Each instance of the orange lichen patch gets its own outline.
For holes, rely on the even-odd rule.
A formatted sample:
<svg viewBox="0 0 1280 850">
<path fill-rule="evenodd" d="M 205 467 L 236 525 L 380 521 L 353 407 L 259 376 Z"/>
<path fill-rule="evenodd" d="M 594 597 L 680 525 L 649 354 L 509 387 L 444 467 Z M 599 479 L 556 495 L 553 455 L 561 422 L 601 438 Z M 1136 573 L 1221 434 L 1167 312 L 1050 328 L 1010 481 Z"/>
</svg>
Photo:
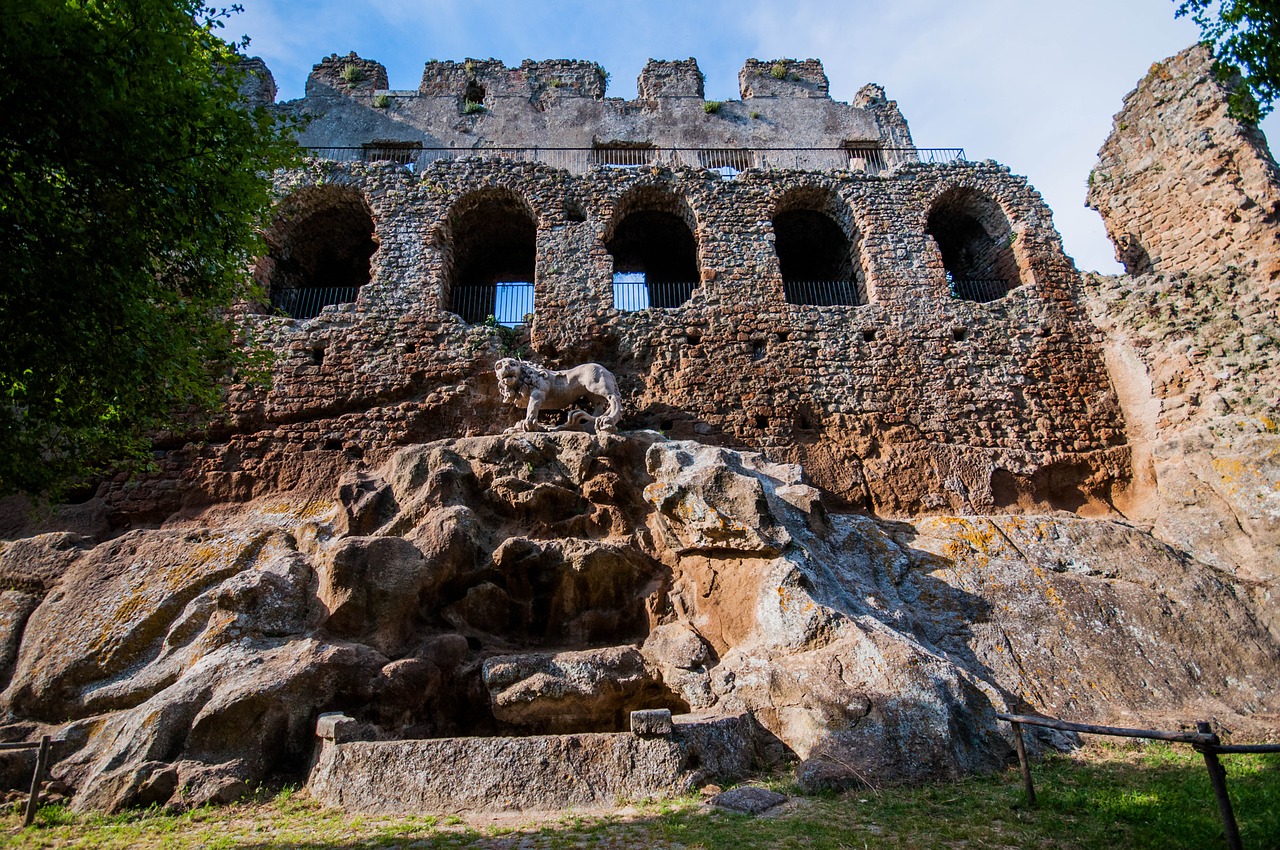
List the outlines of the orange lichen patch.
<svg viewBox="0 0 1280 850">
<path fill-rule="evenodd" d="M 102 600 L 106 621 L 89 648 L 102 666 L 108 667 L 118 653 L 134 653 L 162 637 L 175 608 L 179 609 L 212 583 L 251 567 L 258 558 L 271 537 L 271 532 L 260 531 L 247 535 L 233 534 L 217 537 L 205 536 L 199 543 L 187 549 L 188 557 L 167 569 L 156 564 L 153 558 L 140 558 L 121 578 L 122 587 Z M 111 608 L 112 598 L 119 602 Z"/>
<path fill-rule="evenodd" d="M 284 516 L 301 522 L 319 518 L 335 510 L 338 506 L 337 502 L 325 499 L 308 499 L 300 504 L 293 501 L 271 501 L 257 508 L 257 512 L 265 516 Z"/>
</svg>

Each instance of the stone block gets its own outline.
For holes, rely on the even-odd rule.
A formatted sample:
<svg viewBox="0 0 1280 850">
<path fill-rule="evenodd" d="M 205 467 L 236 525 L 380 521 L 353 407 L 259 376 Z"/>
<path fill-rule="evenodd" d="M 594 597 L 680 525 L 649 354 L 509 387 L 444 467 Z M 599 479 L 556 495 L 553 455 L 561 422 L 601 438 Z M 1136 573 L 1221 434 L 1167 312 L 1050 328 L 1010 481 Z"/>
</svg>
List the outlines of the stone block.
<svg viewBox="0 0 1280 850">
<path fill-rule="evenodd" d="M 634 735 L 647 738 L 670 736 L 673 731 L 672 712 L 668 709 L 652 709 L 650 710 L 638 710 L 630 712 L 630 725 L 631 731 Z"/>
</svg>

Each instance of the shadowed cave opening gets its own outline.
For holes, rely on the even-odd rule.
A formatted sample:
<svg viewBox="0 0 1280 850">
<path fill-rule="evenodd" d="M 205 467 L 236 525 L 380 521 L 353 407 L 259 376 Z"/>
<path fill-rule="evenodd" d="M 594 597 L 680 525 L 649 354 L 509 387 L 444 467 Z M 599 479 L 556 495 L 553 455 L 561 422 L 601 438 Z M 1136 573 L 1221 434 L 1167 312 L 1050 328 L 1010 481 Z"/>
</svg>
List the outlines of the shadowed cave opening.
<svg viewBox="0 0 1280 850">
<path fill-rule="evenodd" d="M 296 319 L 313 318 L 326 306 L 355 302 L 359 289 L 369 282 L 371 273 L 370 260 L 377 246 L 372 215 L 361 194 L 356 189 L 328 186 L 305 189 L 284 200 L 274 223 L 263 236 L 269 251 L 257 264 L 254 275 L 267 291 L 273 309 Z"/>
</svg>

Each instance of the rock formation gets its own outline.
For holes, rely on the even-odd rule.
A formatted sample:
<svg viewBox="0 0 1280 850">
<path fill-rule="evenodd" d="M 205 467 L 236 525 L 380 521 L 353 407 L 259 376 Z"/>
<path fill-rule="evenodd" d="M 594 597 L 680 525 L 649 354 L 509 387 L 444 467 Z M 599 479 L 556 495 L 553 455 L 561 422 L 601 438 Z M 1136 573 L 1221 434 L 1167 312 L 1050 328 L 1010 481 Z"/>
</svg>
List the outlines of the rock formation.
<svg viewBox="0 0 1280 850">
<path fill-rule="evenodd" d="M 1011 751 L 993 713 L 1022 706 L 1101 721 L 1128 712 L 1173 718 L 1212 716 L 1232 728 L 1247 728 L 1250 715 L 1276 711 L 1280 640 L 1256 619 L 1244 590 L 1230 575 L 1189 559 L 1125 523 L 1064 516 L 930 519 L 911 525 L 827 512 L 796 466 L 770 463 L 762 457 L 639 432 L 623 436 L 558 433 L 458 439 L 403 449 L 380 469 L 352 475 L 324 495 L 281 494 L 105 540 L 50 534 L 4 545 L 0 578 L 11 587 L 5 646 L 21 640 L 3 699 L 9 737 L 51 730 L 61 740 L 55 775 L 76 788 L 79 809 L 232 799 L 269 774 L 302 769 L 312 747 L 315 718 L 323 710 L 341 710 L 382 738 L 621 732 L 630 710 L 660 708 L 724 716 L 749 714 L 800 759 L 800 777 L 812 785 L 925 779 L 1002 766 Z"/>
</svg>

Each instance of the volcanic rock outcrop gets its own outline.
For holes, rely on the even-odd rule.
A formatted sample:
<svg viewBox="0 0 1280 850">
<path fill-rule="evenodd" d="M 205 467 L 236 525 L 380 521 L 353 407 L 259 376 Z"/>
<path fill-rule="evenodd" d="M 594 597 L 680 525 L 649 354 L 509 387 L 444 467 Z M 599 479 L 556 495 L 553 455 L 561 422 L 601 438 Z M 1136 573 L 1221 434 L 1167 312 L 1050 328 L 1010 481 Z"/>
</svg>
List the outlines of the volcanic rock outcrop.
<svg viewBox="0 0 1280 850">
<path fill-rule="evenodd" d="M 1196 563 L 1128 524 L 1068 516 L 935 518 L 912 525 L 827 513 L 797 466 L 771 463 L 760 456 L 637 432 L 618 437 L 563 433 L 456 439 L 402 449 L 382 468 L 351 474 L 328 494 L 284 494 L 136 530 L 104 542 L 57 533 L 3 544 L 0 580 L 23 589 L 4 596 L 6 738 L 52 731 L 59 740 L 55 775 L 75 788 L 78 808 L 233 799 L 263 777 L 305 768 L 319 712 L 343 710 L 377 739 L 622 731 L 633 708 L 751 716 L 800 760 L 799 776 L 812 786 L 922 779 L 1002 766 L 1011 752 L 994 712 L 1028 705 L 1068 716 L 1116 720 L 1124 710 L 1181 719 L 1210 716 L 1237 729 L 1275 709 L 1280 640 L 1257 620 L 1244 590 L 1227 573 Z"/>
</svg>

